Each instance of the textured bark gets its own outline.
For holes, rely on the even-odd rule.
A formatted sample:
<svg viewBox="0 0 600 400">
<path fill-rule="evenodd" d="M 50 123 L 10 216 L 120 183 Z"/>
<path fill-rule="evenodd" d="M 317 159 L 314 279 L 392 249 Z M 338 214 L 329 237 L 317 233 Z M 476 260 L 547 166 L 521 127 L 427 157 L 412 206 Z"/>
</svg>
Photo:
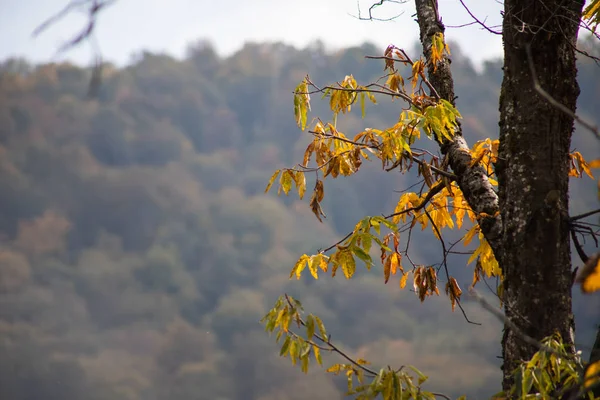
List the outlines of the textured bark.
<svg viewBox="0 0 600 400">
<path fill-rule="evenodd" d="M 500 206 L 503 223 L 502 252 L 498 258 L 504 274 L 504 298 L 506 315 L 529 336 L 539 340 L 558 331 L 566 343 L 572 343 L 571 282 L 570 243 L 568 227 L 568 157 L 573 124 L 573 118 L 554 107 L 535 91 L 527 51 L 529 47 L 532 61 L 541 86 L 547 93 L 570 110 L 575 110 L 579 89 L 576 79 L 576 59 L 574 49 L 583 4 L 583 0 L 504 0 L 505 10 L 503 26 L 504 52 L 504 76 L 500 99 L 500 162 L 497 166 Z M 537 349 L 521 340 L 515 332 L 505 325 L 503 340 L 503 387 L 506 391 L 513 383 L 512 372 L 522 360 L 528 360 Z"/>
<path fill-rule="evenodd" d="M 492 249 L 495 253 L 501 249 L 501 242 L 502 222 L 499 214 L 498 198 L 489 181 L 485 169 L 480 165 L 470 166 L 472 160 L 467 143 L 462 135 L 462 131 L 459 124 L 454 140 L 440 143 L 441 153 L 448 158 L 450 166 L 457 178 L 457 182 L 471 208 L 477 213 L 485 213 L 491 216 L 480 220 L 481 229 Z M 420 37 L 424 54 L 427 60 L 430 60 L 432 38 L 436 33 L 444 31 L 444 27 L 438 17 L 437 8 L 437 0 L 415 0 L 417 15 L 420 30 Z M 453 80 L 450 68 L 450 60 L 445 57 L 436 67 L 435 72 L 431 65 L 428 66 L 428 79 L 442 99 L 455 103 Z"/>
<path fill-rule="evenodd" d="M 600 326 L 599 324 L 597 331 L 596 337 L 590 354 L 589 363 L 591 364 L 595 362 L 600 361 Z M 597 386 L 593 389 L 593 393 L 595 397 L 600 397 L 600 386 Z"/>
<path fill-rule="evenodd" d="M 471 157 L 465 152 L 468 148 L 459 128 L 455 141 L 440 143 L 442 153 L 446 155 L 470 206 L 477 212 L 493 214 L 500 209 L 500 215 L 480 222 L 482 231 L 489 242 L 504 273 L 504 298 L 506 315 L 525 333 L 538 340 L 559 331 L 566 343 L 572 343 L 573 320 L 571 310 L 571 272 L 568 221 L 568 155 L 574 119 L 554 107 L 536 92 L 527 53 L 528 48 L 541 86 L 550 96 L 574 112 L 579 90 L 577 83 L 574 47 L 583 4 L 582 0 L 505 0 L 503 31 L 505 53 L 504 76 L 500 101 L 500 161 L 496 167 L 499 183 L 499 197 L 494 193 L 481 167 L 469 167 Z M 506 326 L 503 339 L 503 388 L 507 391 L 513 382 L 512 373 L 521 360 L 528 360 L 537 349 L 526 343 Z M 430 59 L 431 38 L 435 33 L 445 31 L 437 11 L 437 0 L 415 0 L 422 45 L 426 60 Z M 429 65 L 429 79 L 441 97 L 454 103 L 454 92 L 449 60 L 445 59 L 435 70 Z"/>
</svg>

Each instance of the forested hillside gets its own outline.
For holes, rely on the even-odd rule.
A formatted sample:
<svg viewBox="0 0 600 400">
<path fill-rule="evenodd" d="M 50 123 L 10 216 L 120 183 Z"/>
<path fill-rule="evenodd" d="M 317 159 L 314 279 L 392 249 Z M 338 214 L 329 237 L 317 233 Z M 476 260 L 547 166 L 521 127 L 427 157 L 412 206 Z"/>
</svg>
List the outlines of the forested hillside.
<svg viewBox="0 0 600 400">
<path fill-rule="evenodd" d="M 382 62 L 365 60 L 363 55 L 381 55 L 384 50 L 368 44 L 328 54 L 318 42 L 302 51 L 282 44 L 249 44 L 229 58 L 219 58 L 208 42 L 197 42 L 183 61 L 159 54 L 141 53 L 127 68 L 106 67 L 97 98 L 86 98 L 91 70 L 68 64 L 29 65 L 25 60 L 5 60 L 0 67 L 0 349 L 0 398 L 13 400 L 220 399 L 300 400 L 342 398 L 346 383 L 312 367 L 308 379 L 278 356 L 278 347 L 258 322 L 281 293 L 300 294 L 306 309 L 319 312 L 330 332 L 348 352 L 385 365 L 416 364 L 430 375 L 433 387 L 453 395 L 468 393 L 478 399 L 498 391 L 500 323 L 476 304 L 465 304 L 469 318 L 482 325 L 468 324 L 460 312 L 451 313 L 445 298 L 420 303 L 415 294 L 384 282 L 378 266 L 348 282 L 343 277 L 289 280 L 289 271 L 300 254 L 338 240 L 364 216 L 393 210 L 400 191 L 417 182 L 415 176 L 381 172 L 381 164 L 365 165 L 354 179 L 329 183 L 324 209 L 328 217 L 320 224 L 313 216 L 306 201 L 262 193 L 273 171 L 300 159 L 309 137 L 295 126 L 291 91 L 308 72 L 315 83 L 330 83 L 352 73 L 359 82 L 374 81 L 383 74 Z M 500 62 L 488 62 L 479 73 L 457 47 L 452 47 L 453 67 L 464 132 L 470 143 L 497 135 Z M 583 56 L 579 64 L 581 116 L 597 123 L 600 93 L 599 66 Z M 369 106 L 364 120 L 358 110 L 343 118 L 341 130 L 351 131 L 396 120 L 401 103 L 384 100 Z M 577 343 L 590 347 L 595 331 L 600 298 L 592 295 L 585 303 L 576 298 Z M 572 184 L 571 205 L 575 213 L 597 207 L 597 191 L 590 179 Z M 591 160 L 599 151 L 598 141 L 580 129 L 574 136 L 574 147 Z M 437 262 L 426 236 L 417 236 L 416 263 Z M 452 265 L 454 274 L 466 288 L 473 278 L 464 264 Z M 328 115 L 326 102 L 313 101 L 315 115 Z"/>
</svg>

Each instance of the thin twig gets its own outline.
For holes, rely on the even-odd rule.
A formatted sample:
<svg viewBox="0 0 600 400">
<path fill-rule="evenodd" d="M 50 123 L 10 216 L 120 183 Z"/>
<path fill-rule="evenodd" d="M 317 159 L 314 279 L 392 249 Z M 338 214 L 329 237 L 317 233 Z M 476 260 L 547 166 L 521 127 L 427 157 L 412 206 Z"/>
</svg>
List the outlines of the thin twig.
<svg viewBox="0 0 600 400">
<path fill-rule="evenodd" d="M 595 214 L 600 213 L 600 208 L 590 211 L 574 216 L 570 217 L 570 221 L 575 221 L 586 218 L 590 216 Z"/>
<path fill-rule="evenodd" d="M 411 59 L 403 49 L 398 49 L 403 55 L 406 59 L 397 59 L 393 57 L 383 56 L 365 56 L 366 59 L 379 59 L 397 62 L 407 63 L 412 66 L 415 63 Z M 434 97 L 438 100 L 441 98 L 434 87 L 424 75 L 420 75 L 421 79 L 427 86 L 430 90 Z"/>
<path fill-rule="evenodd" d="M 369 21 L 375 21 L 386 22 L 391 21 L 399 17 L 405 13 L 403 12 L 392 17 L 386 18 L 377 18 L 372 16 L 373 10 L 377 7 L 383 5 L 384 2 L 391 3 L 402 4 L 406 3 L 406 0 L 381 0 L 378 2 L 371 5 L 368 10 L 369 16 L 368 18 L 361 16 L 361 12 L 360 5 L 357 0 L 358 17 L 352 16 L 360 20 Z"/>
<path fill-rule="evenodd" d="M 364 365 L 358 363 L 332 343 L 331 344 L 330 338 L 326 338 L 315 332 L 313 336 L 323 343 L 327 344 L 331 349 L 331 351 L 335 352 L 357 367 L 370 374 L 373 376 L 377 376 L 379 374 Z M 286 293 L 285 296 L 286 300 L 291 308 L 295 310 L 296 308 L 292 303 L 288 295 Z M 302 318 L 298 315 L 297 317 L 299 322 L 302 326 L 306 327 L 306 324 Z"/>
<path fill-rule="evenodd" d="M 432 225 L 440 241 L 442 247 L 443 253 L 443 260 L 442 262 L 448 282 L 450 282 L 450 275 L 448 270 L 447 261 L 447 253 L 444 240 L 442 239 L 441 233 L 427 209 L 424 209 L 424 212 L 428 218 Z M 459 298 L 456 298 L 456 302 L 464 317 L 467 322 L 476 325 L 481 325 L 481 323 L 477 323 L 470 320 L 467 315 L 461 303 Z"/>
<path fill-rule="evenodd" d="M 466 5 L 463 0 L 459 0 L 463 7 L 474 20 L 474 21 L 480 25 L 489 32 L 496 35 L 502 35 L 502 32 L 500 32 L 493 30 L 489 27 L 484 22 L 481 22 L 470 10 Z"/>
<path fill-rule="evenodd" d="M 469 292 L 479 303 L 482 307 L 491 313 L 497 318 L 511 329 L 515 334 L 519 338 L 526 343 L 546 352 L 553 354 L 566 359 L 574 360 L 576 357 L 573 355 L 562 353 L 542 343 L 525 333 L 512 321 L 504 314 L 491 305 L 474 289 L 470 287 Z"/>
</svg>

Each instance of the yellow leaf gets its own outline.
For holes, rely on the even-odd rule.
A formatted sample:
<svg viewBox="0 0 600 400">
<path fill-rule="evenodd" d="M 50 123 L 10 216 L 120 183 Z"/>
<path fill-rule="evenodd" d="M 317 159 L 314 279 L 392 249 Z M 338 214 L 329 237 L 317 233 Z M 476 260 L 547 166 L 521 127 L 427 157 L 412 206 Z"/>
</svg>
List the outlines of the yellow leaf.
<svg viewBox="0 0 600 400">
<path fill-rule="evenodd" d="M 397 73 L 394 73 L 388 77 L 386 84 L 392 91 L 396 92 L 400 92 L 402 86 L 403 87 L 404 85 L 404 81 L 401 75 Z"/>
<path fill-rule="evenodd" d="M 324 254 L 319 254 L 318 262 L 318 266 L 323 272 L 327 272 L 328 268 L 327 256 L 323 255 Z"/>
<path fill-rule="evenodd" d="M 305 167 L 307 167 L 310 160 L 310 158 L 315 149 L 315 145 L 314 141 L 308 145 L 306 150 L 305 151 L 303 159 L 303 164 L 301 164 Z"/>
<path fill-rule="evenodd" d="M 585 19 L 590 19 L 594 17 L 595 15 L 600 13 L 600 1 L 596 0 L 594 1 L 593 1 L 586 7 L 584 11 L 583 16 Z"/>
<path fill-rule="evenodd" d="M 421 60 L 418 60 L 413 63 L 412 68 L 412 77 L 411 75 L 412 86 L 413 92 L 415 88 L 416 89 L 419 77 L 423 70 L 423 64 Z"/>
<path fill-rule="evenodd" d="M 473 288 L 474 288 L 477 283 L 478 282 L 479 282 L 481 278 L 481 274 L 480 273 L 482 269 L 481 268 L 481 264 L 478 262 L 475 267 L 474 270 L 473 278 L 472 283 L 470 287 Z"/>
<path fill-rule="evenodd" d="M 395 275 L 397 271 L 399 264 L 399 254 L 397 253 L 392 253 L 390 257 L 390 273 L 391 275 Z"/>
<path fill-rule="evenodd" d="M 308 92 L 308 86 L 306 78 L 296 87 L 294 97 L 294 112 L 297 125 L 303 130 L 305 129 L 306 125 L 307 117 L 307 113 L 310 109 L 310 96 Z"/>
<path fill-rule="evenodd" d="M 275 180 L 281 171 L 279 169 L 275 171 L 271 177 L 265 190 L 265 194 L 266 193 L 269 191 Z"/>
<path fill-rule="evenodd" d="M 453 204 L 453 212 L 455 217 L 457 229 L 461 229 L 462 227 L 464 216 L 466 212 L 465 209 L 470 208 L 464 199 L 461 189 L 454 191 Z"/>
<path fill-rule="evenodd" d="M 464 245 L 467 246 L 468 246 L 476 233 L 478 233 L 479 229 L 479 225 L 477 224 L 475 224 L 467 233 L 464 238 Z"/>
<path fill-rule="evenodd" d="M 405 272 L 401 278 L 400 281 L 400 288 L 403 289 L 404 289 L 407 283 L 408 276 L 408 272 Z"/>
<path fill-rule="evenodd" d="M 342 369 L 342 365 L 338 364 L 334 364 L 325 371 L 327 372 L 331 372 L 337 374 L 339 374 L 340 373 Z"/>
<path fill-rule="evenodd" d="M 388 256 L 384 264 L 384 283 L 386 283 L 389 281 L 391 270 L 391 255 L 389 258 Z M 385 254 L 383 251 L 382 256 Z"/>
<path fill-rule="evenodd" d="M 584 379 L 584 387 L 587 388 L 598 383 L 600 380 L 600 361 L 597 361 L 588 365 L 585 372 Z"/>
<path fill-rule="evenodd" d="M 444 43 L 444 37 L 443 33 L 439 32 L 434 35 L 432 39 L 431 54 L 431 62 L 434 68 L 434 72 L 437 68 L 437 64 L 443 59 L 443 52 L 446 51 L 450 54 L 448 46 Z"/>
<path fill-rule="evenodd" d="M 590 170 L 590 166 L 579 152 L 576 151 L 570 154 L 571 168 L 569 172 L 569 176 L 577 177 L 581 177 L 584 171 L 590 178 L 594 178 Z"/>
<path fill-rule="evenodd" d="M 450 282 L 447 282 L 445 290 L 446 294 L 450 297 L 451 303 L 452 311 L 454 311 L 456 304 L 460 299 L 462 292 L 455 278 L 451 277 L 449 281 Z"/>
<path fill-rule="evenodd" d="M 310 257 L 309 263 L 308 261 L 309 270 L 311 274 L 315 280 L 318 280 L 318 277 L 317 268 L 320 261 L 318 260 L 322 257 L 320 254 Z"/>
<path fill-rule="evenodd" d="M 487 277 L 500 276 L 502 275 L 499 265 L 496 259 L 488 242 L 484 237 L 483 233 L 479 232 L 478 236 L 480 241 L 480 245 L 469 259 L 467 264 L 469 264 L 479 255 L 479 259 L 478 261 L 481 265 L 481 270 L 485 273 Z"/>
<path fill-rule="evenodd" d="M 592 25 L 591 28 L 592 31 L 595 31 L 597 27 L 600 23 L 600 0 L 592 0 L 589 4 L 585 9 L 583 15 L 583 19 L 587 22 Z"/>
<path fill-rule="evenodd" d="M 349 279 L 354 275 L 356 268 L 355 261 L 350 251 L 345 250 L 340 252 L 340 254 L 338 257 L 339 262 L 342 269 L 346 278 Z"/>
<path fill-rule="evenodd" d="M 318 364 L 322 366 L 322 358 L 321 356 L 319 347 L 315 345 L 313 345 L 313 353 L 315 358 L 318 363 Z"/>
<path fill-rule="evenodd" d="M 292 183 L 294 176 L 292 175 L 292 171 L 288 170 L 286 170 L 281 174 L 280 181 L 280 189 L 279 189 L 278 193 L 279 195 L 282 189 L 287 196 L 291 188 Z"/>
<path fill-rule="evenodd" d="M 302 200 L 306 190 L 306 180 L 304 172 L 300 171 L 296 171 L 294 176 L 293 175 L 297 190 L 298 190 L 299 198 Z"/>
<path fill-rule="evenodd" d="M 294 275 L 295 274 L 297 279 L 300 279 L 301 273 L 304 268 L 305 268 L 307 263 L 309 262 L 310 258 L 307 254 L 303 254 L 297 262 L 293 268 L 290 274 L 290 280 Z"/>
</svg>

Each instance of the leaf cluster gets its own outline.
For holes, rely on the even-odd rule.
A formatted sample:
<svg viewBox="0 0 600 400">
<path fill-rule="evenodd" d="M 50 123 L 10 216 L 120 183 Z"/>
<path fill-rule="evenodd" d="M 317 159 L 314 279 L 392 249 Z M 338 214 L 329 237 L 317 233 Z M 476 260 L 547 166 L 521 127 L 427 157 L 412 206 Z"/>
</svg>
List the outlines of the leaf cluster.
<svg viewBox="0 0 600 400">
<path fill-rule="evenodd" d="M 333 344 L 320 318 L 312 314 L 307 315 L 304 320 L 301 316 L 304 312 L 301 302 L 288 295 L 279 298 L 274 306 L 263 318 L 261 322 L 265 323 L 265 330 L 270 333 L 277 331 L 275 341 L 279 342 L 285 336 L 279 354 L 283 357 L 289 357 L 293 365 L 300 364 L 301 369 L 304 373 L 308 372 L 311 354 L 319 365 L 323 365 L 321 351 L 336 353 L 346 359 L 347 363 L 336 363 L 327 368 L 326 372 L 336 375 L 345 374 L 347 381 L 347 395 L 355 395 L 356 400 L 367 400 L 381 397 L 385 400 L 432 400 L 436 399 L 436 394 L 423 390 L 421 386 L 429 378 L 411 365 L 394 370 L 389 367 L 380 369 L 376 371 L 369 368 L 370 362 L 360 358 L 353 359 Z M 304 334 L 293 332 L 291 327 L 295 327 Z"/>
<path fill-rule="evenodd" d="M 532 358 L 518 366 L 514 372 L 515 383 L 508 394 L 501 392 L 494 397 L 498 399 L 505 398 L 518 399 L 522 400 L 544 398 L 580 398 L 595 399 L 592 389 L 600 382 L 600 361 L 588 364 L 585 368 L 579 357 L 573 357 L 559 334 L 555 333 L 541 341 L 543 348 L 534 354 Z"/>
</svg>

